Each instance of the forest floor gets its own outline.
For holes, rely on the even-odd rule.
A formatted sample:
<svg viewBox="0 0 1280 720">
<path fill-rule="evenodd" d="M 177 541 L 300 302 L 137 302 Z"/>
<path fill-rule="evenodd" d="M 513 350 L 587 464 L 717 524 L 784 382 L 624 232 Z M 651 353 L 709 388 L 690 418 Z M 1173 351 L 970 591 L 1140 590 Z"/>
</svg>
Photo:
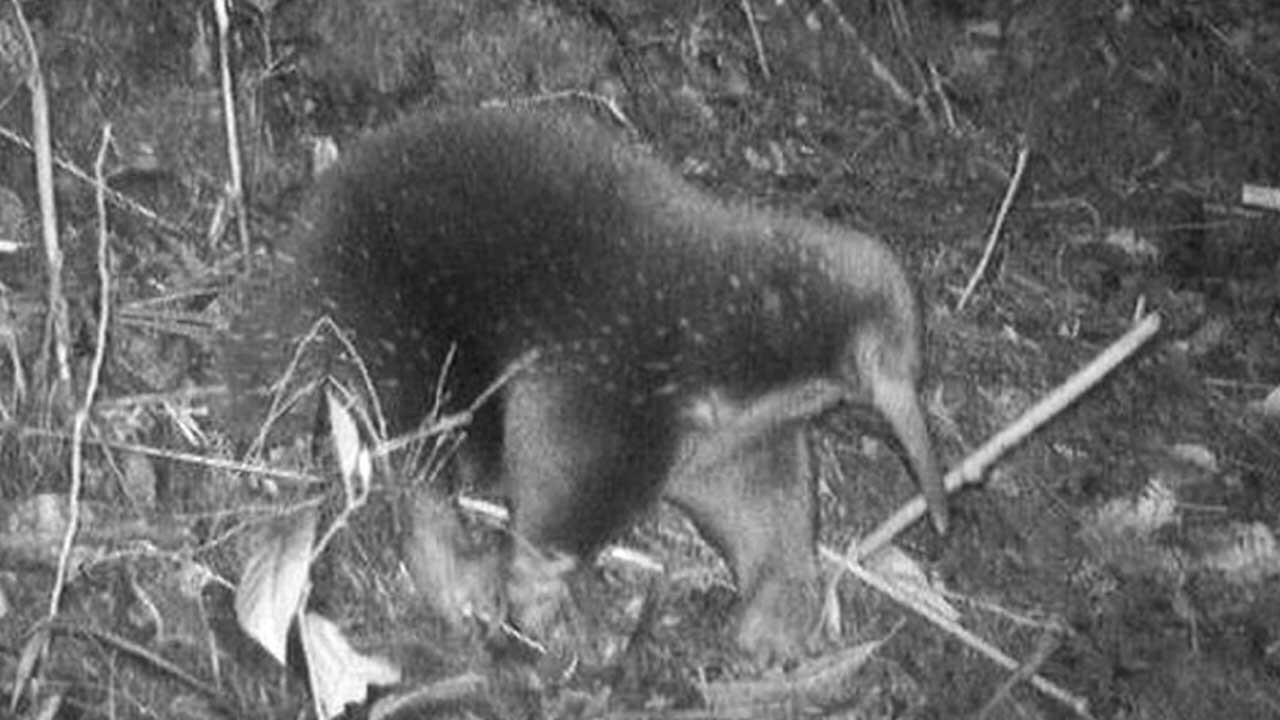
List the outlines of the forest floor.
<svg viewBox="0 0 1280 720">
<path fill-rule="evenodd" d="M 0 661 L 0 717 L 303 717 L 328 657 L 340 663 L 329 704 L 362 698 L 366 680 L 400 679 L 379 692 L 385 705 L 347 710 L 382 717 L 1280 718 L 1280 109 L 1280 6 L 1267 0 L 764 2 L 297 0 L 235 4 L 229 27 L 248 237 L 235 223 L 214 3 L 62 0 L 0 7 Z M 831 593 L 825 618 L 841 649 L 800 664 L 761 671 L 733 648 L 727 628 L 735 596 L 726 572 L 671 508 L 662 508 L 577 581 L 575 597 L 593 648 L 576 658 L 547 658 L 528 674 L 495 668 L 469 638 L 453 638 L 425 611 L 400 558 L 403 486 L 382 477 L 310 572 L 311 609 L 334 627 L 328 652 L 311 643 L 282 667 L 236 623 L 235 588 L 249 582 L 264 520 L 322 497 L 341 506 L 342 482 L 309 485 L 235 472 L 216 362 L 219 335 L 240 305 L 233 287 L 245 244 L 260 247 L 287 232 L 317 157 L 406 112 L 499 99 L 616 107 L 643 141 L 709 193 L 817 214 L 885 238 L 918 281 L 927 327 L 928 374 L 923 395 L 944 465 L 955 466 L 1153 312 L 1161 330 L 1081 398 L 985 468 L 984 481 L 955 495 L 953 530 L 943 539 L 919 522 L 864 567 L 891 585 L 889 593 L 846 573 Z M 821 457 L 822 544 L 841 551 L 908 501 L 915 487 L 889 446 L 833 421 L 812 433 Z M 28 28 L 48 90 L 66 332 L 51 331 L 49 273 L 34 155 Z M 109 229 L 110 313 L 102 324 L 98 237 L 103 216 Z M 100 214 L 92 177 L 106 124 L 113 138 L 101 169 L 113 192 Z M 270 463 L 314 474 L 305 437 Z M 77 529 L 68 551 L 69 487 L 79 494 Z M 75 412 L 92 389 L 92 409 L 78 426 Z"/>
</svg>

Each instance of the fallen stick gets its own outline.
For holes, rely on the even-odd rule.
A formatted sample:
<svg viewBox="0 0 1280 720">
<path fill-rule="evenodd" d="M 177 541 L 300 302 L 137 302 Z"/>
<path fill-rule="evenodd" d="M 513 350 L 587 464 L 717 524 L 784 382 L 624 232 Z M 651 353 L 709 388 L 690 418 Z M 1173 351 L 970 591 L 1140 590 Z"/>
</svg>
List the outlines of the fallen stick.
<svg viewBox="0 0 1280 720">
<path fill-rule="evenodd" d="M 1162 318 L 1154 312 L 1135 324 L 1133 328 L 1026 412 L 1016 421 L 998 433 L 947 473 L 944 479 L 944 487 L 949 494 L 967 484 L 979 482 L 987 468 L 997 459 L 1067 407 L 1133 354 L 1159 330 Z M 927 509 L 922 496 L 916 496 L 860 541 L 854 553 L 854 559 L 861 559 L 890 542 L 896 535 L 922 517 Z"/>
<path fill-rule="evenodd" d="M 858 561 L 842 556 L 832 549 L 822 546 L 818 549 L 822 558 L 839 566 L 842 571 L 849 573 L 864 583 L 900 604 L 909 608 L 994 663 L 1012 672 L 1017 672 L 1022 665 L 999 648 L 946 617 L 928 605 L 914 601 L 909 594 L 901 591 L 897 585 L 862 565 Z M 1091 718 L 1086 700 L 1069 692 L 1037 674 L 1030 674 L 1025 680 L 1039 691 L 1069 707 L 1078 717 Z M 924 508 L 921 500 L 921 514 Z"/>
</svg>

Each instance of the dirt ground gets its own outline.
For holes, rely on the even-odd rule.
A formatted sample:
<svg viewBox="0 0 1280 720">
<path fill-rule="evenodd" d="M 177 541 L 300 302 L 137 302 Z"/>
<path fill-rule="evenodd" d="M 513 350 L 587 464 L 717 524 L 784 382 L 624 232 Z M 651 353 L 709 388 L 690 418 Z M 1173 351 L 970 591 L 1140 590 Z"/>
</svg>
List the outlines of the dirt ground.
<svg viewBox="0 0 1280 720">
<path fill-rule="evenodd" d="M 865 566 L 891 584 L 889 591 L 845 574 L 833 587 L 825 620 L 838 648 L 805 663 L 759 669 L 729 642 L 734 593 L 725 570 L 672 509 L 661 508 L 575 583 L 577 654 L 536 654 L 518 667 L 495 662 L 473 636 L 448 632 L 425 608 L 401 561 L 405 476 L 383 477 L 310 570 L 311 609 L 341 629 L 344 679 L 399 677 L 348 717 L 1280 718 L 1280 190 L 1280 6 L 1265 0 L 930 0 L 762 2 L 603 0 L 257 0 L 233 5 L 228 30 L 248 243 L 259 250 L 287 231 L 320 156 L 409 111 L 501 100 L 616 110 L 661 156 L 711 193 L 817 214 L 886 238 L 918 281 L 928 328 L 927 410 L 945 465 L 956 465 L 1152 312 L 1161 330 L 1084 396 L 986 467 L 982 482 L 955 495 L 953 531 L 943 539 L 919 522 Z M 242 302 L 236 281 L 244 250 L 231 194 L 215 4 L 191 0 L 53 0 L 0 7 L 0 712 L 0 717 L 307 717 L 318 650 L 296 646 L 283 667 L 238 626 L 232 599 L 264 518 L 323 497 L 322 527 L 346 496 L 339 480 L 313 485 L 234 472 L 216 359 L 219 335 Z M 892 449 L 860 423 L 832 417 L 812 433 L 821 458 L 822 544 L 841 552 L 909 499 L 915 487 Z M 66 331 L 49 322 L 49 273 L 37 183 L 27 28 L 48 90 Z M 95 164 L 107 123 L 110 316 L 101 323 Z M 269 456 L 273 467 L 312 470 L 307 436 Z M 75 413 L 94 375 L 100 377 L 81 442 L 75 441 Z M 63 552 L 70 487 L 81 496 L 75 541 Z M 904 605 L 903 596 L 955 622 L 947 628 Z"/>
</svg>

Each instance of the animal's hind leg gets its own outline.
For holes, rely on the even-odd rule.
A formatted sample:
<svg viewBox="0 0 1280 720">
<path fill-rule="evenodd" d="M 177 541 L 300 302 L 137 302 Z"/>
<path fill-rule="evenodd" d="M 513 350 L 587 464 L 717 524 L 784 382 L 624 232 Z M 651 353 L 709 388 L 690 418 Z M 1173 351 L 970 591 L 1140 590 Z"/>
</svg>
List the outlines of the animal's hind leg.
<svg viewBox="0 0 1280 720">
<path fill-rule="evenodd" d="M 816 526 L 816 499 L 803 421 L 794 421 L 764 429 L 753 436 L 733 438 L 734 453 L 717 457 L 714 463 L 693 463 L 677 468 L 666 490 L 667 498 L 687 512 L 704 535 L 726 555 L 743 597 L 737 636 L 738 642 L 749 652 L 764 659 L 799 656 L 809 649 L 817 623 L 821 582 L 815 554 Z M 731 417 L 724 426 L 687 433 L 680 457 L 696 457 L 703 443 L 724 444 L 718 435 L 735 432 Z"/>
<path fill-rule="evenodd" d="M 670 463 L 676 431 L 659 401 L 638 407 L 626 402 L 626 396 L 581 377 L 543 374 L 517 378 L 506 390 L 504 408 L 504 475 L 514 512 L 514 545 L 507 591 L 517 620 L 527 631 L 544 632 L 555 603 L 545 603 L 547 593 L 556 591 L 555 575 L 564 565 L 546 561 L 540 550 L 553 549 L 581 558 L 596 549 L 655 497 Z"/>
</svg>

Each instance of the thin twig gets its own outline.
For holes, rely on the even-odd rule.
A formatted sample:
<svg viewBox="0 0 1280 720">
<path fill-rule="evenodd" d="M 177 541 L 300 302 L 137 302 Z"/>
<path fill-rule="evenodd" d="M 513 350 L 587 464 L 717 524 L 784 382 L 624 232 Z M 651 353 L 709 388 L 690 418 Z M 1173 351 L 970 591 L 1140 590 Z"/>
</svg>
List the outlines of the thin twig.
<svg viewBox="0 0 1280 720">
<path fill-rule="evenodd" d="M 992 256 L 1014 197 L 1021 184 L 1028 159 L 1029 147 L 1024 143 L 1018 153 L 1014 174 L 1007 188 L 988 238 L 987 244 L 982 257 L 957 304 L 956 311 L 961 311 L 983 276 Z"/>
<path fill-rule="evenodd" d="M 218 319 L 207 313 L 176 310 L 143 310 L 122 306 L 117 311 L 117 321 L 121 326 L 139 329 L 148 329 L 185 337 L 201 342 L 209 342 L 215 339 L 218 332 L 225 330 L 219 323 Z"/>
<path fill-rule="evenodd" d="M 69 358 L 69 323 L 66 303 L 62 288 L 63 253 L 60 248 L 52 169 L 52 148 L 47 90 L 40 65 L 37 47 L 19 1 L 11 0 L 27 48 L 30 62 L 26 80 L 31 96 L 32 127 L 33 143 L 36 159 L 37 188 L 48 277 L 46 334 L 41 353 L 43 359 L 52 343 L 58 383 L 68 391 L 72 385 Z M 41 360 L 42 369 L 47 369 L 47 363 Z"/>
<path fill-rule="evenodd" d="M 863 59 L 871 69 L 873 75 L 885 85 L 893 98 L 906 105 L 916 108 L 927 125 L 933 127 L 934 121 L 927 102 L 913 96 L 865 42 L 856 28 L 848 20 L 832 0 L 822 0 L 822 4 L 835 19 L 839 28 L 854 44 Z"/>
<path fill-rule="evenodd" d="M 929 75 L 930 86 L 942 109 L 943 118 L 949 134 L 953 136 L 959 136 L 959 125 L 954 111 L 948 97 L 940 75 L 935 64 L 931 61 L 926 63 Z"/>
<path fill-rule="evenodd" d="M 136 312 L 146 311 L 159 306 L 166 306 L 181 303 L 195 299 L 208 297 L 219 293 L 224 289 L 212 283 L 206 287 L 191 287 L 156 296 L 144 298 L 135 298 L 121 305 L 122 310 Z M 209 274 L 216 275 L 217 270 Z"/>
<path fill-rule="evenodd" d="M 914 99 L 919 107 L 929 108 L 927 95 L 930 89 L 929 82 L 921 65 L 921 61 L 917 60 L 917 44 L 906 8 L 901 0 L 888 0 L 885 4 L 891 27 L 900 47 L 900 53 L 915 81 L 918 91 Z M 932 130 L 932 122 L 929 129 Z"/>
<path fill-rule="evenodd" d="M 1128 358 L 1156 334 L 1162 322 L 1159 314 L 1151 314 L 1140 321 L 1133 328 L 1026 412 L 1016 421 L 998 433 L 946 475 L 943 482 L 948 494 L 965 485 L 979 481 L 989 466 L 1006 452 L 1062 411 Z M 900 532 L 926 514 L 926 505 L 922 497 L 917 496 L 903 506 L 871 533 L 859 542 L 855 557 L 862 558 L 888 543 Z"/>
<path fill-rule="evenodd" d="M 223 384 L 181 388 L 169 391 L 131 394 L 100 399 L 94 404 L 94 410 L 100 412 L 151 405 L 189 402 L 209 398 L 225 397 L 229 392 L 227 386 Z"/>
<path fill-rule="evenodd" d="M 194 676 L 180 666 L 146 647 L 114 633 L 102 629 L 69 623 L 54 621 L 46 627 L 51 631 L 66 634 L 72 634 L 95 640 L 150 664 L 167 675 L 208 697 L 221 709 L 228 710 L 233 709 L 224 694 L 216 687 Z"/>
<path fill-rule="evenodd" d="M 765 80 L 771 80 L 771 72 L 765 52 L 762 39 L 753 9 L 750 4 L 750 0 L 740 0 L 740 7 L 747 22 L 757 60 L 762 76 Z"/>
<path fill-rule="evenodd" d="M 104 192 L 108 201 L 117 206 L 141 217 L 156 227 L 175 235 L 190 234 L 193 230 L 160 217 L 156 212 L 127 196 L 100 183 L 73 163 L 63 158 L 53 155 L 52 160 L 56 167 L 98 191 Z M 8 128 L 0 125 L 0 136 L 29 151 L 36 153 L 35 146 L 30 141 Z"/>
<path fill-rule="evenodd" d="M 84 433 L 90 417 L 105 358 L 108 322 L 110 318 L 110 275 L 108 255 L 108 231 L 105 199 L 100 191 L 96 197 L 99 227 L 97 254 L 99 289 L 99 311 L 94 353 L 81 405 L 73 419 L 71 458 L 71 480 L 68 496 L 67 524 L 62 540 L 54 583 L 50 596 L 48 615 L 51 620 L 57 616 L 67 577 L 71 553 L 79 526 L 79 502 L 83 481 L 83 457 Z M 103 128 L 95 169 L 96 176 L 102 180 L 106 156 L 112 142 L 111 128 L 109 124 Z"/>
<path fill-rule="evenodd" d="M 380 439 L 385 438 L 388 432 L 388 423 L 379 398 L 376 385 L 367 365 L 358 350 L 350 334 L 342 330 L 332 318 L 325 316 L 322 320 L 326 323 L 334 336 L 351 359 L 359 373 L 364 393 L 368 397 L 372 412 L 372 418 L 365 418 L 366 423 L 376 432 L 376 437 Z M 363 407 L 358 407 L 360 414 L 364 414 Z"/>
<path fill-rule="evenodd" d="M 1018 685 L 1036 676 L 1038 670 L 1062 644 L 1062 632 L 1046 631 L 1040 634 L 1034 651 L 1022 664 L 1018 670 L 1009 675 L 983 707 L 976 715 L 977 720 L 984 720 L 993 716 L 1002 703 L 1008 700 L 1013 689 Z"/>
<path fill-rule="evenodd" d="M 481 103 L 481 108 L 537 106 L 567 100 L 584 102 L 608 112 L 611 118 L 633 135 L 639 135 L 639 130 L 622 109 L 616 100 L 603 94 L 576 89 L 568 89 L 543 93 L 531 96 L 487 100 Z"/>
<path fill-rule="evenodd" d="M 51 139 L 47 91 L 40 66 L 37 46 L 19 0 L 11 0 L 28 51 L 29 63 L 26 81 L 31 94 L 32 126 L 36 159 L 37 187 L 48 276 L 46 334 L 41 345 L 40 380 L 46 379 L 48 370 L 48 353 L 51 343 L 57 371 L 55 388 L 70 393 L 71 379 L 69 356 L 69 324 L 62 286 L 63 257 L 59 242 L 57 217 L 53 184 Z M 22 662 L 16 678 L 10 704 L 10 711 L 16 710 L 36 663 Z M 50 648 L 50 634 L 39 631 L 24 650 L 24 658 L 45 658 Z M 58 579 L 50 598 L 50 618 L 56 614 L 63 586 L 69 547 L 60 555 Z M 74 534 L 78 506 L 73 493 L 71 503 L 72 509 L 64 545 L 69 543 Z M 76 479 L 73 473 L 73 492 Z"/>
<path fill-rule="evenodd" d="M 265 446 L 271 426 L 284 415 L 304 396 L 310 393 L 320 382 L 307 382 L 296 392 L 286 396 L 282 392 L 289 387 L 313 344 L 322 342 L 324 334 L 332 336 L 347 354 L 359 373 L 364 395 L 371 407 L 372 417 L 368 416 L 361 405 L 357 404 L 352 408 L 360 417 L 363 424 L 378 443 L 383 442 L 387 432 L 387 422 L 378 397 L 376 386 L 363 359 L 351 339 L 327 314 L 314 321 L 296 347 L 280 378 L 273 383 L 272 403 L 268 410 L 267 417 L 246 454 L 247 458 L 260 455 Z"/>
<path fill-rule="evenodd" d="M 237 228 L 242 252 L 247 259 L 250 252 L 250 245 L 238 133 L 236 107 L 233 79 L 231 74 L 230 25 L 227 0 L 214 0 L 215 17 L 218 25 L 221 80 L 228 159 L 230 171 L 230 190 L 233 210 L 236 214 Z"/>
<path fill-rule="evenodd" d="M 540 355 L 535 349 L 523 354 L 507 366 L 503 373 L 480 393 L 465 410 L 445 416 L 426 427 L 418 429 L 408 434 L 379 443 L 372 453 L 375 458 L 384 457 L 422 439 L 433 436 L 455 431 L 470 424 L 476 412 L 519 373 L 534 363 Z"/>
<path fill-rule="evenodd" d="M 86 438 L 85 442 L 121 452 L 132 453 L 173 461 L 198 465 L 209 468 L 272 478 L 278 480 L 308 485 L 327 483 L 328 481 L 315 475 L 298 471 L 279 469 L 257 464 L 204 456 L 198 454 L 153 447 L 137 444 Z M 11 425 L 0 425 L 2 431 L 16 431 L 20 438 L 35 437 L 67 441 L 73 439 L 67 433 L 38 428 L 16 428 Z"/>
</svg>

